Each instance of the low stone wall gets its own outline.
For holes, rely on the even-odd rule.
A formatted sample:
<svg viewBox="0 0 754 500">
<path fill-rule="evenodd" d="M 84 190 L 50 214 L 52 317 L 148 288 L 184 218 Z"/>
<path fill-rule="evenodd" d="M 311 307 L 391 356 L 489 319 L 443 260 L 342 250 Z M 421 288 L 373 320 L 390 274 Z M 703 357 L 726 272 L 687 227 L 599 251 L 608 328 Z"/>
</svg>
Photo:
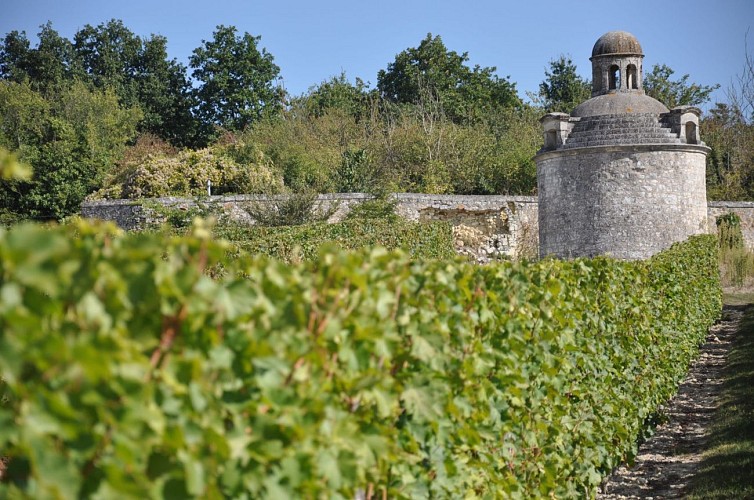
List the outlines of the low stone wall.
<svg viewBox="0 0 754 500">
<path fill-rule="evenodd" d="M 396 203 L 396 213 L 404 218 L 415 221 L 448 221 L 452 224 L 456 250 L 461 254 L 467 255 L 479 262 L 486 262 L 495 258 L 535 257 L 538 249 L 537 212 L 537 197 L 511 196 L 471 196 L 398 193 L 390 196 Z M 160 215 L 153 207 L 158 206 L 171 207 L 181 210 L 189 210 L 200 205 L 211 207 L 231 219 L 253 224 L 253 219 L 245 208 L 250 204 L 274 203 L 280 196 L 236 195 L 232 196 L 216 196 L 194 199 L 169 197 L 141 201 L 131 200 L 108 200 L 85 202 L 82 206 L 82 216 L 115 221 L 121 227 L 128 230 L 138 230 L 156 222 L 160 222 Z M 372 195 L 361 193 L 320 194 L 317 202 L 319 209 L 325 212 L 333 211 L 327 222 L 336 222 L 343 219 L 354 205 L 372 199 Z"/>
<path fill-rule="evenodd" d="M 425 194 L 399 193 L 390 196 L 396 201 L 396 212 L 401 216 L 414 221 L 447 221 L 452 224 L 456 251 L 479 262 L 486 262 L 495 258 L 536 257 L 538 246 L 538 208 L 537 197 L 495 195 L 490 196 L 436 195 Z M 82 205 L 82 216 L 115 221 L 121 227 L 128 230 L 137 230 L 157 221 L 158 216 L 152 207 L 159 205 L 187 210 L 200 204 L 220 207 L 223 214 L 234 220 L 255 223 L 244 208 L 247 203 L 272 203 L 277 197 L 250 195 L 231 196 L 215 196 L 195 200 L 183 198 L 161 198 L 142 201 L 130 200 L 107 200 L 87 202 Z M 709 202 L 708 223 L 710 233 L 716 231 L 716 217 L 729 212 L 736 212 L 741 219 L 744 239 L 747 246 L 754 249 L 754 202 Z M 354 205 L 372 198 L 369 194 L 358 193 L 320 194 L 318 202 L 323 211 L 335 208 L 328 222 L 341 221 Z"/>
<path fill-rule="evenodd" d="M 716 222 L 716 218 L 721 215 L 731 212 L 737 213 L 741 220 L 741 227 L 745 244 L 749 249 L 754 249 L 754 202 L 737 202 L 721 201 L 717 202 L 708 202 L 708 222 L 710 233 L 716 233 L 717 229 Z"/>
</svg>

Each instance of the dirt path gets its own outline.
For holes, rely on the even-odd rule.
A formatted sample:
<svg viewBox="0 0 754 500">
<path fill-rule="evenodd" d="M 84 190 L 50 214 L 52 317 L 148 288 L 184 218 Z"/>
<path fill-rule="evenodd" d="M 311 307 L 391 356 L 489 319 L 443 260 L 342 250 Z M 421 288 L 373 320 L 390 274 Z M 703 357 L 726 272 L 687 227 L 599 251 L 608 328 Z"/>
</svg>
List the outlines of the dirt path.
<svg viewBox="0 0 754 500">
<path fill-rule="evenodd" d="M 653 499 L 682 498 L 697 467 L 701 460 L 706 441 L 706 432 L 717 406 L 717 395 L 723 380 L 723 372 L 727 356 L 744 311 L 745 306 L 725 306 L 722 321 L 711 329 L 706 342 L 700 349 L 700 356 L 692 365 L 676 396 L 669 402 L 666 413 L 669 418 L 668 422 L 658 427 L 654 436 L 641 445 L 635 464 L 631 469 L 623 466 L 614 472 L 603 484 L 602 491 L 596 498 L 603 499 Z"/>
</svg>

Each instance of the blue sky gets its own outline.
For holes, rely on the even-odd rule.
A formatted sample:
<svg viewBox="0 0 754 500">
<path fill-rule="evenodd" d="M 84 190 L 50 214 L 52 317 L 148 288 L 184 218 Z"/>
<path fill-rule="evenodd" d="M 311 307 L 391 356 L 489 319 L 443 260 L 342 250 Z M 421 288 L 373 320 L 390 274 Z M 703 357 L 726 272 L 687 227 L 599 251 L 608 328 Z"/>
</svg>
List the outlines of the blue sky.
<svg viewBox="0 0 754 500">
<path fill-rule="evenodd" d="M 377 72 L 387 66 L 401 50 L 418 45 L 428 32 L 441 35 L 448 49 L 469 53 L 470 63 L 497 67 L 499 76 L 510 76 L 522 96 L 527 91 L 536 91 L 549 61 L 562 54 L 571 55 L 583 77 L 590 76 L 590 50 L 598 37 L 609 30 L 627 30 L 637 36 L 645 52 L 644 68 L 663 62 L 676 71 L 676 77 L 689 73 L 691 81 L 704 84 L 720 83 L 724 88 L 714 94 L 715 100 L 725 100 L 724 89 L 742 68 L 747 30 L 750 54 L 754 53 L 754 0 L 636 0 L 597 2 L 582 0 L 556 1 L 544 0 L 515 2 L 487 0 L 446 1 L 442 0 L 382 0 L 374 2 L 335 0 L 304 1 L 294 0 L 256 1 L 252 0 L 174 1 L 152 0 L 0 0 L 0 34 L 23 29 L 35 44 L 39 25 L 50 20 L 61 35 L 69 37 L 86 24 L 96 25 L 116 17 L 137 35 L 160 34 L 168 38 L 168 53 L 186 65 L 193 49 L 210 37 L 217 24 L 226 24 L 262 37 L 261 44 L 276 58 L 287 90 L 295 95 L 344 70 L 351 81 L 357 76 L 375 85 Z"/>
</svg>

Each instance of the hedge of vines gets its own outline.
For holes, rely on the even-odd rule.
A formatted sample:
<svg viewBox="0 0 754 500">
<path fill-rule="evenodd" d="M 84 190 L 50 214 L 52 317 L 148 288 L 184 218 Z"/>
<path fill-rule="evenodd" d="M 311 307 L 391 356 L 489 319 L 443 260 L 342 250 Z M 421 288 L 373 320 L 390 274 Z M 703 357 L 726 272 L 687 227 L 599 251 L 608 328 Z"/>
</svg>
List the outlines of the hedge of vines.
<svg viewBox="0 0 754 500">
<path fill-rule="evenodd" d="M 572 497 L 592 494 L 605 473 L 635 452 L 635 440 L 647 420 L 672 393 L 721 307 L 714 238 L 698 236 L 642 263 L 604 259 L 474 266 L 459 260 L 413 260 L 403 253 L 325 251 L 314 261 L 293 266 L 251 255 L 227 257 L 227 248 L 201 227 L 192 236 L 169 238 L 154 234 L 121 234 L 111 226 L 80 222 L 68 227 L 20 226 L 0 232 L 0 392 L 0 456 L 4 457 L 0 497 L 97 498 L 273 498 Z M 212 279 L 206 271 L 220 264 L 225 271 Z"/>
<path fill-rule="evenodd" d="M 449 259 L 457 255 L 454 249 L 452 225 L 446 221 L 416 222 L 407 220 L 394 214 L 394 208 L 388 201 L 370 200 L 355 207 L 346 219 L 336 223 L 328 223 L 320 219 L 295 225 L 264 226 L 229 220 L 211 207 L 202 206 L 184 211 L 155 205 L 148 208 L 158 213 L 157 219 L 164 219 L 164 225 L 152 224 L 149 230 L 166 230 L 180 236 L 189 231 L 193 220 L 197 217 L 213 217 L 218 219 L 211 229 L 213 238 L 221 238 L 234 244 L 239 250 L 264 255 L 290 263 L 316 259 L 322 246 L 328 245 L 346 250 L 359 250 L 379 246 L 391 250 L 401 249 L 415 259 Z"/>
<path fill-rule="evenodd" d="M 452 227 L 448 222 L 414 222 L 397 217 L 391 219 L 351 219 L 332 224 L 321 222 L 303 225 L 275 227 L 252 226 L 237 224 L 218 224 L 214 229 L 214 234 L 232 242 L 245 251 L 256 254 L 262 254 L 288 262 L 317 259 L 321 246 L 328 245 L 346 250 L 357 250 L 379 246 L 389 249 L 401 249 L 416 259 L 449 259 L 455 256 Z"/>
</svg>

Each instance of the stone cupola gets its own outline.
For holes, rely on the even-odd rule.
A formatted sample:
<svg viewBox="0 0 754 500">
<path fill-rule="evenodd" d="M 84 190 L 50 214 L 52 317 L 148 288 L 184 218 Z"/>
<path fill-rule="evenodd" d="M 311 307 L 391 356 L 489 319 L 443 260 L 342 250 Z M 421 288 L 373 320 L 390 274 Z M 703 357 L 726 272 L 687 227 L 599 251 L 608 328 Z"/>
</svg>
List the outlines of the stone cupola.
<svg viewBox="0 0 754 500">
<path fill-rule="evenodd" d="M 593 47 L 591 59 L 592 65 L 592 97 L 609 93 L 624 92 L 644 93 L 642 86 L 642 60 L 644 56 L 638 40 L 630 33 L 623 31 L 610 31 L 599 38 Z"/>
</svg>

